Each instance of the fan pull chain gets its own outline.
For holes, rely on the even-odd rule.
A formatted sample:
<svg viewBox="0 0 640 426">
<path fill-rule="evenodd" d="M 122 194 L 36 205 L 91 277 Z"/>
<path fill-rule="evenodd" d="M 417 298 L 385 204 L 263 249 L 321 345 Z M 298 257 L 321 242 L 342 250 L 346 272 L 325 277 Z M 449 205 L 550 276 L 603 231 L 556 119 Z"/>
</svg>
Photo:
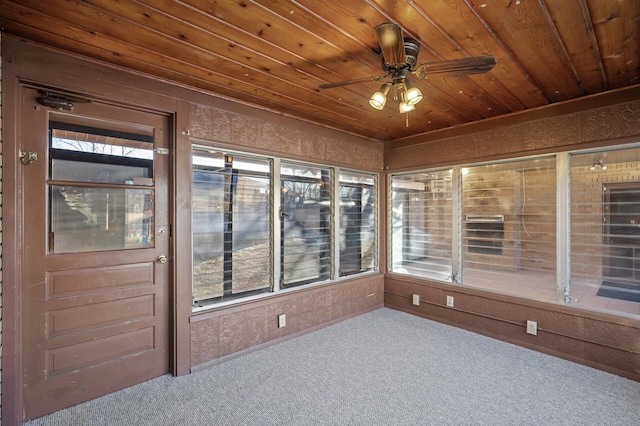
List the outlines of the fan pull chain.
<svg viewBox="0 0 640 426">
<path fill-rule="evenodd" d="M 409 112 L 405 113 L 406 117 L 406 126 L 408 129 L 409 125 L 409 113 L 407 113 Z"/>
</svg>

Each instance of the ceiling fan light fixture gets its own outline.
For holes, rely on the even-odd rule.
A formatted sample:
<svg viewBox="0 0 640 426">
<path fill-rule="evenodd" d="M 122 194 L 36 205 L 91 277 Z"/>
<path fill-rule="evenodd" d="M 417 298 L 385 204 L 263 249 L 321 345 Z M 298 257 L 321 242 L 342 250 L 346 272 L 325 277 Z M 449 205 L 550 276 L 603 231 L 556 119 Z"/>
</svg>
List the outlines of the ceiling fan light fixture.
<svg viewBox="0 0 640 426">
<path fill-rule="evenodd" d="M 404 85 L 405 93 L 405 102 L 413 106 L 420 102 L 423 98 L 423 95 L 419 88 L 413 86 L 407 78 Z"/>
<path fill-rule="evenodd" d="M 421 42 L 412 38 L 405 38 L 399 25 L 391 22 L 386 22 L 375 27 L 380 50 L 379 55 L 382 62 L 381 67 L 386 75 L 359 78 L 332 83 L 321 84 L 318 89 L 327 89 L 371 81 L 381 81 L 389 79 L 381 88 L 370 97 L 369 102 L 373 109 L 381 110 L 385 107 L 387 94 L 389 90 L 393 88 L 393 102 L 400 101 L 398 105 L 400 113 L 406 113 L 414 109 L 416 104 L 423 100 L 423 94 L 408 78 L 409 74 L 417 78 L 425 79 L 429 76 L 455 76 L 486 73 L 496 65 L 495 57 L 491 55 L 428 62 L 418 65 L 418 58 Z M 408 128 L 408 114 L 406 114 L 407 126 Z"/>
<path fill-rule="evenodd" d="M 414 105 L 407 102 L 401 102 L 399 105 L 399 109 L 400 113 L 407 113 L 415 109 L 415 107 Z"/>
<path fill-rule="evenodd" d="M 390 85 L 385 83 L 381 86 L 379 91 L 373 93 L 369 100 L 369 104 L 374 108 L 378 110 L 382 110 L 386 103 L 386 97 L 390 87 Z"/>
<path fill-rule="evenodd" d="M 386 101 L 386 96 L 381 92 L 375 92 L 371 97 L 369 101 L 370 105 L 374 108 L 378 110 L 382 110 L 384 108 Z"/>
</svg>

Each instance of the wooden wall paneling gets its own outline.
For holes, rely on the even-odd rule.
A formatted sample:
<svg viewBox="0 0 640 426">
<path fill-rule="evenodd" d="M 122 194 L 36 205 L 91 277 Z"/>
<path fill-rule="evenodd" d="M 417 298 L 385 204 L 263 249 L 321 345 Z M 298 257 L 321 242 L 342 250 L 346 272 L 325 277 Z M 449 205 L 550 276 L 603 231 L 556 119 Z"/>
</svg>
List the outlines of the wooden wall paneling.
<svg viewBox="0 0 640 426">
<path fill-rule="evenodd" d="M 17 142 L 21 138 L 19 122 L 19 108 L 12 106 L 20 104 L 20 92 L 15 61 L 10 60 L 5 48 L 6 38 L 3 33 L 1 54 L 2 66 L 1 84 L 2 124 L 2 246 L 2 312 L 0 340 L 1 346 L 1 364 L 2 368 L 1 379 L 2 401 L 0 405 L 2 423 L 11 423 L 20 417 L 20 401 L 22 397 L 22 387 L 20 383 L 22 372 L 18 348 L 21 343 L 20 324 L 20 289 L 16 284 L 20 279 L 20 266 L 18 256 L 7 256 L 7 253 L 19 253 L 21 249 L 19 224 L 22 210 L 19 197 L 20 191 L 18 175 L 19 166 L 17 160 L 19 147 Z"/>
<path fill-rule="evenodd" d="M 616 348 L 611 348 L 598 342 L 592 343 L 588 342 L 584 344 L 584 351 L 583 358 L 585 364 L 638 381 L 640 381 L 640 355 L 636 352 L 630 351 L 624 348 L 620 349 Z M 636 329 L 636 333 L 640 332 Z"/>
<path fill-rule="evenodd" d="M 580 114 L 581 122 L 581 142 L 603 141 L 634 136 L 640 136 L 640 101 L 627 102 L 616 105 L 608 106 L 587 111 Z"/>
<path fill-rule="evenodd" d="M 373 274 L 367 277 L 347 280 L 331 284 L 303 289 L 252 302 L 238 304 L 231 307 L 214 309 L 193 315 L 191 321 L 191 353 L 192 371 L 196 371 L 234 356 L 294 337 L 368 311 L 382 307 L 384 299 L 384 280 L 382 275 Z M 278 317 L 281 313 L 286 315 L 286 327 L 278 328 Z"/>
<path fill-rule="evenodd" d="M 385 306 L 468 330 L 590 366 L 635 380 L 640 380 L 640 342 L 637 338 L 640 334 L 640 325 L 638 321 L 605 314 L 600 314 L 564 306 L 548 304 L 514 297 L 488 293 L 466 287 L 454 286 L 392 275 L 388 275 L 385 280 Z M 526 334 L 526 320 L 538 321 L 538 336 Z M 446 295 L 454 295 L 454 308 L 446 307 Z M 421 304 L 417 306 L 412 305 L 412 294 L 420 294 Z"/>
<path fill-rule="evenodd" d="M 580 140 L 580 114 L 568 114 L 560 116 L 533 121 L 523 124 L 522 135 L 522 143 L 518 146 L 512 146 L 511 152 L 516 152 L 520 151 L 531 152 L 546 150 L 553 150 L 560 146 L 568 144 Z M 496 150 L 498 152 L 492 152 L 493 155 L 503 154 Z"/>
<path fill-rule="evenodd" d="M 465 287 L 432 283 L 426 280 L 388 275 L 386 279 L 385 306 L 461 327 L 640 381 L 640 353 L 638 349 L 640 330 L 639 321 L 583 310 L 578 307 L 549 304 L 483 292 Z M 604 96 L 594 96 L 582 102 L 552 106 L 509 118 L 493 120 L 492 126 L 476 125 L 440 132 L 440 138 L 435 135 L 387 144 L 386 169 L 392 171 L 504 158 L 524 156 L 530 154 L 620 144 L 637 141 L 640 136 L 640 104 L 638 100 L 639 86 Z M 530 336 L 525 333 L 527 318 L 538 322 L 538 336 Z M 410 299 L 412 294 L 420 294 L 425 305 L 413 306 Z M 446 307 L 445 294 L 454 295 L 456 306 L 452 309 Z"/>
<path fill-rule="evenodd" d="M 348 141 L 333 134 L 318 132 L 311 133 L 284 123 L 254 117 L 209 107 L 205 105 L 192 104 L 190 114 L 191 119 L 190 130 L 192 138 L 228 145 L 235 145 L 235 149 L 239 149 L 238 145 L 256 152 L 290 156 L 301 159 L 328 162 L 332 164 L 381 171 L 383 162 L 384 145 L 380 142 L 353 139 Z"/>
<path fill-rule="evenodd" d="M 389 171 L 406 170 L 443 165 L 449 165 L 555 152 L 562 150 L 589 148 L 604 144 L 611 145 L 629 142 L 640 135 L 640 91 L 640 85 L 628 89 L 602 95 L 594 95 L 582 101 L 570 102 L 532 110 L 528 112 L 491 120 L 482 124 L 474 124 L 419 137 L 387 143 L 384 168 Z"/>
<path fill-rule="evenodd" d="M 302 326 L 318 327 L 383 305 L 383 276 L 371 273 L 364 282 L 350 279 L 323 287 L 326 295 L 324 302 L 314 302 L 312 310 L 297 315 L 298 298 L 312 289 L 290 292 L 289 297 L 278 297 L 221 308 L 226 321 L 193 322 L 191 309 L 190 210 L 191 201 L 187 183 L 191 181 L 192 105 L 201 106 L 204 112 L 199 127 L 194 125 L 194 130 L 205 129 L 201 136 L 217 140 L 221 138 L 229 146 L 250 152 L 285 155 L 297 159 L 376 172 L 382 171 L 384 143 L 339 132 L 268 111 L 172 85 L 156 80 L 28 44 L 3 35 L 3 104 L 18 104 L 16 92 L 19 79 L 35 85 L 43 85 L 102 100 L 167 113 L 173 116 L 170 133 L 176 137 L 170 157 L 174 167 L 171 185 L 175 198 L 172 210 L 174 244 L 170 257 L 174 261 L 172 299 L 173 348 L 172 372 L 177 375 L 190 373 L 193 363 L 204 356 L 218 358 L 250 346 L 263 345 L 291 334 L 310 331 Z M 19 419 L 19 376 L 10 372 L 20 370 L 16 356 L 19 345 L 18 323 L 6 317 L 17 309 L 18 295 L 12 286 L 3 287 L 3 357 L 4 419 Z M 17 201 L 16 173 L 14 161 L 5 163 L 3 220 L 6 227 L 3 236 L 3 247 L 9 248 L 17 245 L 16 219 L 21 211 Z M 17 159 L 18 139 L 17 116 L 13 108 L 5 108 L 3 153 Z M 15 274 L 19 267 L 6 260 L 3 270 L 4 280 L 19 281 Z M 286 329 L 273 328 L 277 322 L 277 312 L 292 312 Z M 241 332 L 244 337 L 237 341 L 232 337 L 225 337 L 230 330 Z M 211 340 L 210 336 L 222 336 L 227 347 L 219 345 L 220 340 Z M 248 311 L 241 318 L 235 315 L 243 309 Z M 353 282 L 357 282 L 358 291 L 352 290 Z M 255 322 L 256 318 L 269 320 Z"/>
</svg>

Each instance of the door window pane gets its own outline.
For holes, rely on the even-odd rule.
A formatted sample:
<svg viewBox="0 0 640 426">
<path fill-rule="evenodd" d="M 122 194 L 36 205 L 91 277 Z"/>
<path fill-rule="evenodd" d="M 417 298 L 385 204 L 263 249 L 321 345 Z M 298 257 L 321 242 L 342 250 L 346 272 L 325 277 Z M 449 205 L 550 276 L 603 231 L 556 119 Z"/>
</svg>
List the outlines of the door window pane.
<svg viewBox="0 0 640 426">
<path fill-rule="evenodd" d="M 77 161 L 72 161 L 55 158 L 51 158 L 51 179 L 61 181 L 112 183 L 138 185 L 147 185 L 151 183 L 149 176 L 150 167 L 140 167 Z"/>
<path fill-rule="evenodd" d="M 150 189 L 116 188 L 100 188 L 85 186 L 51 185 L 50 190 L 50 253 L 86 252 L 91 251 L 148 248 L 154 246 L 154 192 Z"/>
<path fill-rule="evenodd" d="M 151 185 L 153 173 L 153 141 L 150 136 L 127 133 L 57 122 L 50 122 L 51 137 L 50 148 L 50 179 L 58 181 L 66 181 L 92 183 L 108 183 L 138 185 Z"/>
<path fill-rule="evenodd" d="M 153 186 L 153 140 L 152 136 L 51 121 L 50 125 L 49 158 L 49 253 L 64 253 L 145 248 L 154 247 L 154 189 L 133 188 L 129 186 Z"/>
</svg>

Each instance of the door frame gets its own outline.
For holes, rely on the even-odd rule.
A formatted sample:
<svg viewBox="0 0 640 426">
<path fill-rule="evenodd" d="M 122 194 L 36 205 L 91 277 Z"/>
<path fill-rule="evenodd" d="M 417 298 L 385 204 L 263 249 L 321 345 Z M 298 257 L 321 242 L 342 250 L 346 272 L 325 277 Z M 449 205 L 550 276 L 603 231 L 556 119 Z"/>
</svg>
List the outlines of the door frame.
<svg viewBox="0 0 640 426">
<path fill-rule="evenodd" d="M 190 214 L 176 214 L 189 206 L 190 191 L 185 191 L 178 201 L 175 190 L 177 181 L 190 179 L 189 156 L 178 154 L 178 151 L 190 151 L 188 125 L 190 107 L 186 95 L 176 97 L 175 89 L 164 83 L 27 44 L 2 35 L 2 101 L 3 109 L 2 156 L 3 160 L 2 193 L 3 200 L 2 219 L 3 224 L 2 241 L 4 252 L 2 267 L 2 388 L 2 423 L 9 425 L 20 425 L 22 408 L 20 339 L 21 332 L 20 297 L 21 244 L 23 227 L 20 174 L 22 165 L 18 159 L 21 137 L 21 92 L 24 86 L 65 88 L 57 91 L 125 107 L 138 109 L 167 116 L 170 153 L 168 182 L 169 218 L 172 228 L 169 251 L 170 260 L 169 285 L 169 366 L 171 375 L 182 375 L 190 373 L 190 350 L 189 319 L 191 315 L 191 286 L 177 286 L 177 276 L 190 276 L 190 262 L 176 262 L 176 253 L 190 253 Z M 50 67 L 42 67 L 41 63 L 49 63 Z M 177 128 L 186 129 L 178 133 Z"/>
</svg>

